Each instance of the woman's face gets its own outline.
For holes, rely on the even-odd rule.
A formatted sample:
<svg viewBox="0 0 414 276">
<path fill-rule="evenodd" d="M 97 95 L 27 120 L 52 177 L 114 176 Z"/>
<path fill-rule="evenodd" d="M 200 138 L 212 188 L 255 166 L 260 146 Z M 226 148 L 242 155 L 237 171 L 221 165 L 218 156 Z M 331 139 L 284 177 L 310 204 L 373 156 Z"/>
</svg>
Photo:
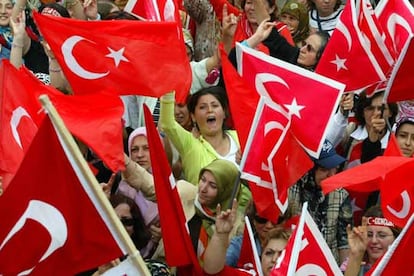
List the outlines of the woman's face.
<svg viewBox="0 0 414 276">
<path fill-rule="evenodd" d="M 11 1 L 9 0 L 0 0 L 0 26 L 9 26 L 10 19 L 13 7 L 13 5 Z"/>
<path fill-rule="evenodd" d="M 315 34 L 311 34 L 309 37 L 302 42 L 302 47 L 300 48 L 300 52 L 297 61 L 298 65 L 299 65 L 305 68 L 314 68 L 317 62 L 317 53 L 321 47 L 322 43 L 322 39 L 319 35 Z"/>
<path fill-rule="evenodd" d="M 334 11 L 334 10 L 337 0 L 313 0 L 313 1 L 320 16 L 325 17 L 331 15 Z"/>
<path fill-rule="evenodd" d="M 261 263 L 264 276 L 268 276 L 269 275 L 271 270 L 274 266 L 278 257 L 279 257 L 281 252 L 282 252 L 286 245 L 287 241 L 283 239 L 270 239 L 268 243 L 264 248 L 261 257 Z"/>
<path fill-rule="evenodd" d="M 253 0 L 246 0 L 244 8 L 244 11 L 249 22 L 249 23 L 255 27 L 257 27 L 259 24 L 256 19 L 254 3 L 253 4 Z M 273 13 L 275 7 L 269 7 L 269 3 L 266 1 L 264 1 L 265 6 L 266 10 L 268 13 L 269 14 Z"/>
<path fill-rule="evenodd" d="M 395 238 L 390 228 L 386 226 L 368 225 L 367 230 L 368 240 L 367 251 L 369 262 L 371 265 L 377 260 L 384 254 L 395 239 Z"/>
<path fill-rule="evenodd" d="M 179 104 L 177 103 L 176 102 L 174 111 L 175 119 L 181 126 L 187 129 L 187 128 L 191 126 L 191 120 L 189 112 L 186 104 Z"/>
<path fill-rule="evenodd" d="M 414 153 L 414 125 L 409 123 L 405 123 L 400 126 L 397 133 L 396 134 L 397 141 L 402 152 L 404 156 L 408 157 L 412 157 Z"/>
<path fill-rule="evenodd" d="M 130 236 L 132 235 L 134 231 L 133 229 L 134 219 L 133 219 L 129 205 L 125 203 L 121 203 L 115 207 L 115 212 L 120 219 L 124 226 Z"/>
<path fill-rule="evenodd" d="M 266 237 L 267 233 L 271 230 L 275 228 L 276 224 L 274 224 L 270 221 L 264 218 L 263 218 L 256 216 L 255 215 L 254 222 L 254 226 L 256 230 L 260 240 L 263 241 Z"/>
<path fill-rule="evenodd" d="M 131 146 L 131 157 L 130 155 L 131 160 L 135 161 L 136 162 L 142 167 L 148 171 L 151 167 L 151 162 L 149 149 L 147 137 L 143 135 L 137 135 L 133 140 Z"/>
<path fill-rule="evenodd" d="M 290 32 L 292 36 L 298 31 L 299 21 L 297 18 L 287 13 L 283 13 L 281 16 L 280 20 L 287 25 L 287 27 Z"/>
<path fill-rule="evenodd" d="M 211 136 L 222 135 L 222 128 L 224 123 L 225 117 L 225 112 L 223 108 L 218 99 L 214 96 L 210 94 L 207 94 L 200 97 L 195 107 L 194 114 L 191 114 L 192 120 L 196 122 L 199 128 L 200 132 L 203 136 Z"/>
<path fill-rule="evenodd" d="M 210 207 L 213 203 L 215 200 L 217 196 L 218 190 L 215 178 L 213 174 L 209 171 L 208 172 L 207 170 L 203 172 L 199 181 L 198 190 L 198 200 L 201 205 L 204 206 Z"/>
<path fill-rule="evenodd" d="M 368 129 L 372 126 L 371 122 L 372 118 L 380 118 L 381 114 L 382 102 L 382 96 L 378 96 L 374 98 L 373 99 L 370 105 L 364 108 L 364 117 L 366 124 L 366 126 Z M 384 118 L 387 118 L 391 117 L 391 113 L 389 108 L 387 104 L 386 103 L 383 115 Z"/>
</svg>

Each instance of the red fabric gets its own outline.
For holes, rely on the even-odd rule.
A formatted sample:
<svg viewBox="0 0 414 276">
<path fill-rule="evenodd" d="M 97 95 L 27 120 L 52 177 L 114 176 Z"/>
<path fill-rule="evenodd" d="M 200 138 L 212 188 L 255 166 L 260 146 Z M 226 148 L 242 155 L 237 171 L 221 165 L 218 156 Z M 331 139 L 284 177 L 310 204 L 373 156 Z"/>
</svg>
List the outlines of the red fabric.
<svg viewBox="0 0 414 276">
<path fill-rule="evenodd" d="M 328 123 L 336 111 L 344 86 L 338 83 L 302 68 L 265 55 L 261 53 L 245 47 L 239 46 L 241 50 L 240 59 L 238 63 L 241 67 L 241 71 L 242 78 L 262 95 L 271 98 L 274 102 L 278 104 L 291 115 L 291 130 L 294 135 L 311 156 L 318 158 L 326 135 L 326 130 Z M 318 100 L 314 100 L 316 96 Z"/>
<path fill-rule="evenodd" d="M 390 65 L 384 66 L 382 62 L 378 63 L 376 58 L 380 59 L 383 55 L 378 50 L 378 45 L 373 46 L 378 42 L 371 40 L 367 41 L 371 36 L 371 31 L 376 32 L 376 25 L 359 25 L 359 22 L 366 22 L 366 20 L 363 13 L 357 14 L 354 0 L 348 0 L 346 5 L 338 21 L 336 29 L 333 33 L 316 69 L 316 72 L 346 84 L 346 91 L 353 91 L 373 84 L 377 82 L 386 80 L 386 75 L 390 69 Z M 374 14 L 368 12 L 365 16 L 371 15 L 374 19 Z M 359 74 L 359 72 L 364 72 L 364 74 Z M 355 74 L 359 75 L 356 79 Z"/>
<path fill-rule="evenodd" d="M 25 75 L 20 74 L 14 66 L 10 64 L 8 60 L 3 59 L 0 69 L 0 84 L 1 88 L 0 95 L 0 165 L 0 174 L 3 178 L 3 189 L 6 189 L 18 168 L 22 160 L 24 155 L 37 131 L 39 125 L 44 117 L 44 113 L 38 111 L 41 109 L 40 104 L 36 98 L 28 90 L 33 87 L 34 82 Z"/>
<path fill-rule="evenodd" d="M 129 20 L 95 21 L 86 21 L 47 16 L 34 13 L 34 18 L 42 34 L 48 42 L 58 61 L 75 94 L 84 94 L 99 91 L 103 89 L 110 89 L 120 94 L 136 94 L 148 96 L 159 97 L 169 91 L 175 90 L 177 102 L 184 102 L 191 84 L 191 71 L 182 37 L 182 33 L 177 24 L 173 22 L 148 22 Z"/>
<path fill-rule="evenodd" d="M 384 30 L 381 24 L 380 24 L 376 15 L 369 0 L 359 0 L 359 6 L 356 6 L 356 11 L 360 11 L 357 15 L 358 21 L 358 25 L 364 37 L 364 39 L 370 42 L 369 46 L 371 51 L 374 55 L 376 60 L 380 67 L 386 75 L 388 75 L 397 57 L 395 52 L 393 43 L 390 35 L 387 29 Z"/>
<path fill-rule="evenodd" d="M 242 152 L 243 152 L 246 144 L 249 133 L 249 127 L 252 123 L 259 98 L 259 96 L 254 89 L 253 89 L 242 79 L 228 59 L 227 55 L 223 49 L 222 44 L 220 44 L 220 50 L 223 76 L 229 101 L 231 115 L 239 139 Z"/>
<path fill-rule="evenodd" d="M 327 244 L 314 221 L 307 210 L 304 210 L 301 215 L 305 217 L 303 223 L 299 223 L 298 227 L 296 227 L 284 250 L 281 255 L 280 260 L 276 263 L 275 267 L 271 272 L 271 276 L 298 275 L 342 275 L 342 274 Z M 298 252 L 295 252 L 295 247 L 297 243 L 299 243 Z M 297 261 L 293 260 L 297 255 Z M 291 273 L 287 272 L 291 269 Z"/>
<path fill-rule="evenodd" d="M 384 30 L 386 30 L 391 36 L 392 41 L 394 45 L 395 50 L 398 55 L 401 51 L 410 35 L 414 30 L 414 9 L 408 0 L 389 0 L 387 1 L 381 1 L 380 5 L 377 6 L 375 10 L 379 22 Z"/>
<path fill-rule="evenodd" d="M 397 140 L 395 135 L 390 135 L 390 138 L 387 144 L 387 146 L 385 150 L 383 155 L 386 156 L 403 156 Z"/>
<path fill-rule="evenodd" d="M 238 16 L 242 14 L 242 11 L 241 11 L 230 3 L 229 1 L 225 0 L 210 0 L 210 4 L 212 5 L 214 11 L 217 18 L 220 22 L 222 21 L 223 9 L 224 4 L 227 4 L 227 8 L 228 14 L 233 14 L 236 16 Z"/>
<path fill-rule="evenodd" d="M 368 276 L 373 275 L 395 275 L 412 276 L 414 269 L 414 264 L 412 256 L 411 251 L 414 246 L 414 213 L 412 213 L 410 218 L 407 223 L 397 239 L 393 243 L 389 248 L 387 252 L 377 262 L 366 275 Z"/>
<path fill-rule="evenodd" d="M 241 164 L 243 174 L 242 177 L 252 182 L 261 187 L 269 189 L 273 194 L 274 202 L 279 208 L 281 212 L 285 212 L 287 207 L 288 189 L 293 184 L 310 169 L 313 167 L 313 163 L 292 135 L 290 131 L 290 117 L 278 106 L 270 106 L 266 102 L 260 101 L 257 109 L 255 118 L 253 122 Z M 278 212 L 273 214 L 273 217 L 269 218 L 272 221 L 277 221 Z"/>
<path fill-rule="evenodd" d="M 259 275 L 240 269 L 231 267 L 226 265 L 223 269 L 223 270 L 218 273 L 214 274 L 209 274 L 204 272 L 204 274 L 202 275 L 209 276 L 231 276 L 238 275 L 242 276 L 251 275 Z"/>
<path fill-rule="evenodd" d="M 385 96 L 387 102 L 395 102 L 407 100 L 412 100 L 413 96 L 411 90 L 414 85 L 414 79 L 410 73 L 411 68 L 414 61 L 414 44 L 413 37 L 410 37 L 406 42 L 406 44 L 403 48 L 399 57 L 394 67 L 387 85 Z"/>
<path fill-rule="evenodd" d="M 237 267 L 245 269 L 253 272 L 253 275 L 261 275 L 262 271 L 261 264 L 257 264 L 256 261 L 260 262 L 259 255 L 258 257 L 254 238 L 252 231 L 249 234 L 249 230 L 247 225 L 248 222 L 246 222 L 244 229 L 242 245 L 241 246 L 239 259 L 238 260 Z"/>
<path fill-rule="evenodd" d="M 108 228 L 107 219 L 99 215 L 106 213 L 93 201 L 94 195 L 87 193 L 85 181 L 78 177 L 74 171 L 77 165 L 73 165 L 69 162 L 70 158 L 65 153 L 49 118 L 45 118 L 32 142 L 19 169 L 7 190 L 0 198 L 0 215 L 2 219 L 2 226 L 0 230 L 0 273 L 4 275 L 15 275 L 28 269 L 34 268 L 31 275 L 71 275 L 97 267 L 125 254 Z"/>
<path fill-rule="evenodd" d="M 201 269 L 194 251 L 186 225 L 186 221 L 180 199 L 177 190 L 174 178 L 171 172 L 168 161 L 159 136 L 154 124 L 151 113 L 146 105 L 144 106 L 145 124 L 147 129 L 148 141 L 149 147 L 156 194 L 161 226 L 167 231 L 163 231 L 163 239 L 166 261 L 169 266 L 183 267 L 187 272 L 192 271 L 196 275 L 200 275 Z"/>
<path fill-rule="evenodd" d="M 400 227 L 404 227 L 410 217 L 414 212 L 414 183 L 411 179 L 412 173 L 414 169 L 414 160 L 411 158 L 406 158 L 411 160 L 401 166 L 390 172 L 385 176 L 380 188 L 381 198 L 381 206 L 385 217 Z"/>
<path fill-rule="evenodd" d="M 124 153 L 123 148 L 122 125 L 121 119 L 124 109 L 122 102 L 118 96 L 104 92 L 81 95 L 67 96 L 62 94 L 51 96 L 51 100 L 60 115 L 70 131 L 74 135 L 78 138 L 96 153 L 109 169 L 115 172 L 125 169 Z"/>
</svg>

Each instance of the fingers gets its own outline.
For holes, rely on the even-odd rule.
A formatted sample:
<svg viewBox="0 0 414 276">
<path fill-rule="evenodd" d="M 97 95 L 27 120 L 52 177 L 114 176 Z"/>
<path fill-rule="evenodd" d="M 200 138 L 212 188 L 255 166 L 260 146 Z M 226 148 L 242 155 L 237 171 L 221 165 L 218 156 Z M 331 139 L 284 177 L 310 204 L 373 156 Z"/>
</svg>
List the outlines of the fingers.
<svg viewBox="0 0 414 276">
<path fill-rule="evenodd" d="M 112 189 L 112 187 L 114 183 L 116 178 L 116 174 L 114 173 L 113 173 L 110 178 L 108 182 L 107 183 L 108 188 L 111 189 Z"/>
<path fill-rule="evenodd" d="M 219 204 L 217 204 L 216 210 L 216 214 L 219 214 L 217 215 L 221 214 L 221 205 Z"/>
<path fill-rule="evenodd" d="M 222 18 L 224 18 L 222 19 L 227 18 L 228 14 L 228 9 L 227 4 L 224 4 L 223 7 L 222 14 Z"/>
</svg>

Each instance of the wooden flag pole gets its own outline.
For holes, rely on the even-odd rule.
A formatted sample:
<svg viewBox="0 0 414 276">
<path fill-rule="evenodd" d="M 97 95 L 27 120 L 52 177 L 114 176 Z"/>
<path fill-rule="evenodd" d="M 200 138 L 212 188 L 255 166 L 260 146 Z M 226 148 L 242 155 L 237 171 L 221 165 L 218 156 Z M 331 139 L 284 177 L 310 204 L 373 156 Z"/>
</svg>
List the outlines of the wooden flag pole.
<svg viewBox="0 0 414 276">
<path fill-rule="evenodd" d="M 112 228 L 118 236 L 119 241 L 128 255 L 131 261 L 139 271 L 141 275 L 150 275 L 148 269 L 139 252 L 132 241 L 126 230 L 119 219 L 105 194 L 90 169 L 86 161 L 82 155 L 74 139 L 47 95 L 41 95 L 39 99 L 50 118 L 58 134 L 67 147 L 74 160 L 73 160 L 80 170 L 80 172 L 88 184 L 93 194 L 98 201 L 98 203 L 107 216 L 111 224 Z"/>
</svg>

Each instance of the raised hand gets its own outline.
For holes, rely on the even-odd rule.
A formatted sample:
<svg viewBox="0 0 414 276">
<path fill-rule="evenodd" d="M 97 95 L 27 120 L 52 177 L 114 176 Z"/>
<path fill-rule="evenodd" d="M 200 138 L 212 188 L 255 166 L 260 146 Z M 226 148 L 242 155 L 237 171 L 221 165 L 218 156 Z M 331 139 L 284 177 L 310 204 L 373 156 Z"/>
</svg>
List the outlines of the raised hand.
<svg viewBox="0 0 414 276">
<path fill-rule="evenodd" d="M 233 229 L 237 216 L 237 201 L 235 198 L 232 205 L 232 209 L 228 209 L 224 211 L 221 210 L 221 208 L 220 204 L 217 205 L 216 212 L 217 216 L 216 217 L 216 221 L 215 225 L 217 234 L 229 234 Z"/>
</svg>

